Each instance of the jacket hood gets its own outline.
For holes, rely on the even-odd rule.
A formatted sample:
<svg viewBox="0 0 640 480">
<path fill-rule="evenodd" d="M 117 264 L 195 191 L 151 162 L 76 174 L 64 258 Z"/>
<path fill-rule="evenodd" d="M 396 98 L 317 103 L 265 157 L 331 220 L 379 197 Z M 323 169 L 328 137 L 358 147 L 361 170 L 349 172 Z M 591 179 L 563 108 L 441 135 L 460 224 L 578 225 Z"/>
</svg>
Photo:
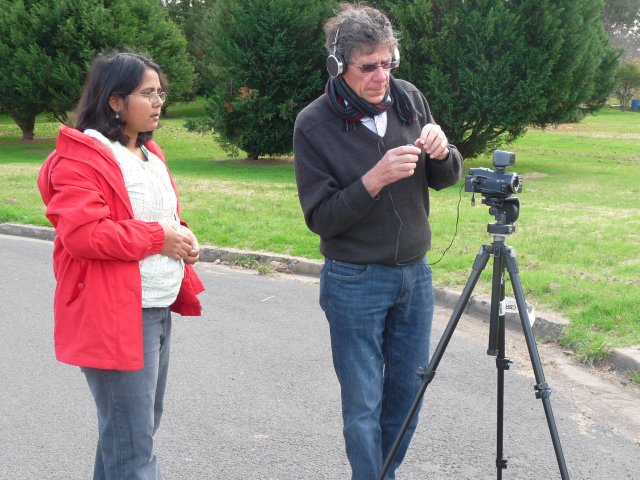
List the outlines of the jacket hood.
<svg viewBox="0 0 640 480">
<path fill-rule="evenodd" d="M 126 199 L 125 203 L 130 204 L 123 177 L 119 166 L 112 153 L 105 145 L 75 129 L 62 125 L 60 128 L 55 149 L 46 159 L 39 173 L 38 184 L 44 203 L 47 205 L 54 191 L 51 182 L 51 174 L 60 161 L 69 160 L 83 163 L 92 167 L 108 180 L 117 192 Z"/>
<path fill-rule="evenodd" d="M 38 179 L 38 185 L 44 204 L 48 204 L 50 199 L 54 192 L 51 180 L 51 174 L 58 163 L 63 160 L 80 162 L 90 166 L 98 172 L 109 182 L 133 215 L 129 197 L 121 170 L 111 150 L 96 139 L 63 124 L 60 128 L 55 150 L 48 156 L 41 168 Z M 164 155 L 155 142 L 149 141 L 144 145 L 164 162 Z"/>
</svg>

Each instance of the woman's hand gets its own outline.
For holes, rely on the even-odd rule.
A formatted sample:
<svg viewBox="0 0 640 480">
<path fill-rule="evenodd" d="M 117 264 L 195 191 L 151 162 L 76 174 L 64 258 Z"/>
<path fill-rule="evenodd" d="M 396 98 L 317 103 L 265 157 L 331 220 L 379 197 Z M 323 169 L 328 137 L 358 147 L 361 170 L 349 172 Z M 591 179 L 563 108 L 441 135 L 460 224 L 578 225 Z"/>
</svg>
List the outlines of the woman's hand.
<svg viewBox="0 0 640 480">
<path fill-rule="evenodd" d="M 191 239 L 191 249 L 188 255 L 184 259 L 185 264 L 195 264 L 199 260 L 199 256 L 200 250 L 199 244 L 195 236 L 191 230 L 187 227 L 181 226 L 181 232 Z"/>
<path fill-rule="evenodd" d="M 193 242 L 195 238 L 192 233 L 190 236 L 177 230 L 176 228 L 169 224 L 161 223 L 165 236 L 165 238 L 162 251 L 159 253 L 175 260 L 187 259 L 193 249 Z"/>
</svg>

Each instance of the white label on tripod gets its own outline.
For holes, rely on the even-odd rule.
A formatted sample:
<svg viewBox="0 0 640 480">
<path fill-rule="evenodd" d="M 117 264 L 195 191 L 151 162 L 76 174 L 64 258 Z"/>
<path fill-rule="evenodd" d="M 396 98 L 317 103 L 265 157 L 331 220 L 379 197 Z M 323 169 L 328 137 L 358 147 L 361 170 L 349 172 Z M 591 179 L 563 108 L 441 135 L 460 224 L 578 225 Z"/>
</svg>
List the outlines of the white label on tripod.
<svg viewBox="0 0 640 480">
<path fill-rule="evenodd" d="M 501 302 L 501 315 L 509 313 L 518 314 L 519 312 L 516 300 L 513 298 L 505 298 L 503 302 Z M 530 325 L 533 326 L 536 319 L 535 316 L 535 309 L 533 305 L 526 304 L 528 317 Z"/>
<path fill-rule="evenodd" d="M 535 309 L 533 305 L 528 305 L 527 303 L 527 307 L 529 319 L 530 326 L 531 325 L 532 327 L 536 319 L 535 313 Z"/>
<path fill-rule="evenodd" d="M 511 298 L 505 298 L 504 303 L 505 314 L 508 313 L 518 314 L 518 308 L 515 299 Z"/>
</svg>

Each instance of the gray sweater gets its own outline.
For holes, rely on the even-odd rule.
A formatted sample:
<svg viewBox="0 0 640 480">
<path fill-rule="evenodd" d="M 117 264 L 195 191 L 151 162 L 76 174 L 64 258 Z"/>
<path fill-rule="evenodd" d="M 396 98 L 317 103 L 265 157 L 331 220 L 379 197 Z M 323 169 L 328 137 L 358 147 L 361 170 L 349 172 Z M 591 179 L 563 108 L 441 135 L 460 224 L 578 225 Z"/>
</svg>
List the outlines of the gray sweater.
<svg viewBox="0 0 640 480">
<path fill-rule="evenodd" d="M 423 153 L 420 157 L 414 175 L 387 186 L 373 199 L 363 185 L 362 176 L 376 164 L 388 149 L 412 143 L 419 137 L 423 126 L 434 122 L 426 100 L 413 84 L 398 80 L 421 115 L 416 122 L 407 125 L 402 123 L 393 107 L 387 111 L 387 129 L 384 137 L 380 137 L 358 121 L 347 130 L 345 121 L 332 110 L 326 95 L 322 95 L 301 111 L 295 122 L 293 143 L 295 172 L 300 201 L 306 223 L 311 230 L 321 236 L 320 249 L 323 255 L 338 260 L 358 264 L 373 263 L 391 265 L 407 264 L 421 261 L 432 243 L 429 222 L 429 187 L 438 190 L 457 183 L 462 171 L 462 157 L 454 145 L 449 145 L 450 155 L 439 163 Z"/>
</svg>

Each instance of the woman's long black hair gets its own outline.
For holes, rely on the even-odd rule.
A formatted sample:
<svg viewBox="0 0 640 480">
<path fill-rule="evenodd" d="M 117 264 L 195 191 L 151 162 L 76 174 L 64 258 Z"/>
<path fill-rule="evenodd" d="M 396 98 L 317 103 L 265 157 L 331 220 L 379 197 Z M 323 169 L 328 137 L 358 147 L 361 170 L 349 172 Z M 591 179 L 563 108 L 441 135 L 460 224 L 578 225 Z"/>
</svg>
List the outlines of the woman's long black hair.
<svg viewBox="0 0 640 480">
<path fill-rule="evenodd" d="M 95 129 L 111 141 L 117 141 L 124 146 L 128 145 L 130 139 L 124 132 L 125 121 L 121 118 L 117 119 L 109 104 L 109 97 L 113 95 L 120 96 L 127 102 L 127 96 L 134 92 L 141 82 L 146 68 L 150 68 L 158 73 L 162 90 L 166 90 L 167 83 L 166 78 L 159 66 L 143 54 L 127 52 L 117 52 L 100 55 L 93 60 L 76 112 L 77 116 L 76 129 L 80 131 L 87 129 Z M 136 142 L 136 146 L 140 146 L 152 138 L 152 131 L 139 133 Z"/>
</svg>

